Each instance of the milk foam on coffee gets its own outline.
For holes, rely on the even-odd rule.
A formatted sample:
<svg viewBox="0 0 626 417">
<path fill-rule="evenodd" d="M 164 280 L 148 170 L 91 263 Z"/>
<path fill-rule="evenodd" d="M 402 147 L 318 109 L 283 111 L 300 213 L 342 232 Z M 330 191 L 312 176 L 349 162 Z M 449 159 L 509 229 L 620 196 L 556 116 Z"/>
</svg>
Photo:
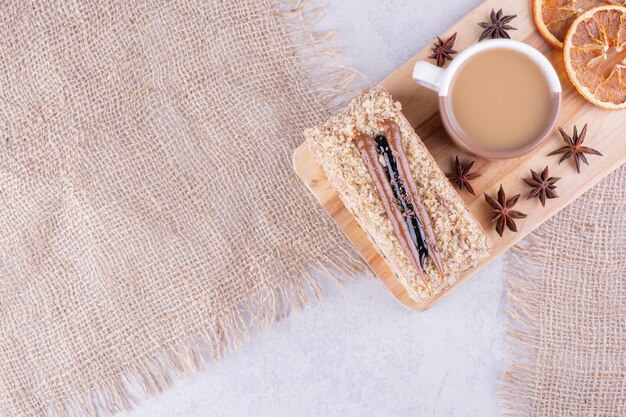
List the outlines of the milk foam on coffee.
<svg viewBox="0 0 626 417">
<path fill-rule="evenodd" d="M 459 69 L 451 85 L 449 96 L 452 120 L 471 142 L 484 149 L 507 150 L 519 148 L 533 141 L 543 134 L 553 115 L 554 106 L 558 104 L 558 98 L 551 90 L 545 75 L 541 69 L 532 59 L 521 53 L 510 49 L 491 49 L 479 53 L 467 60 Z"/>
</svg>

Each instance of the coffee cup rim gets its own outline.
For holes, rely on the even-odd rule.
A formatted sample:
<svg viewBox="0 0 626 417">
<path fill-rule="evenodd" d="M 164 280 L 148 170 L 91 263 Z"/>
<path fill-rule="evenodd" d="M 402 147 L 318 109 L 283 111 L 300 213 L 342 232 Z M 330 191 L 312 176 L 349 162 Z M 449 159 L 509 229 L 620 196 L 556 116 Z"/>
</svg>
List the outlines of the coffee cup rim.
<svg viewBox="0 0 626 417">
<path fill-rule="evenodd" d="M 479 156 L 491 159 L 508 159 L 522 156 L 532 151 L 545 141 L 555 129 L 561 111 L 562 89 L 558 76 L 552 65 L 544 55 L 534 48 L 521 42 L 507 39 L 495 39 L 478 43 L 460 53 L 451 63 L 441 76 L 438 92 L 440 113 L 446 129 L 454 141 L 464 149 Z M 457 128 L 452 119 L 453 117 L 449 98 L 451 85 L 459 68 L 469 59 L 481 52 L 495 49 L 505 49 L 519 52 L 530 59 L 540 68 L 548 83 L 550 92 L 555 96 L 556 104 L 552 110 L 552 116 L 541 135 L 527 144 L 518 148 L 500 150 L 483 148 Z"/>
</svg>

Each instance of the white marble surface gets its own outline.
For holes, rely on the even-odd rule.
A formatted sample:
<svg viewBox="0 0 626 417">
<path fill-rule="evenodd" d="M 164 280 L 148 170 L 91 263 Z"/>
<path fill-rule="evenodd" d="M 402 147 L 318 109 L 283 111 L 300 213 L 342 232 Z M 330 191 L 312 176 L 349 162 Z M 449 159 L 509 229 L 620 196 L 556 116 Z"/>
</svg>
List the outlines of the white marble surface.
<svg viewBox="0 0 626 417">
<path fill-rule="evenodd" d="M 217 364 L 176 384 L 169 390 L 144 402 L 128 415 L 133 417 L 300 416 L 498 416 L 501 412 L 497 395 L 505 354 L 504 330 L 506 297 L 503 286 L 502 259 L 495 262 L 429 311 L 422 313 L 409 312 L 396 303 L 379 281 L 367 278 L 349 282 L 342 288 L 327 284 L 327 296 L 316 305 L 293 314 Z M 325 25 L 338 29 L 337 42 L 346 53 L 345 63 L 358 69 L 375 81 L 380 80 L 478 4 L 479 0 L 451 0 L 436 2 L 425 0 L 325 0 L 329 10 Z"/>
</svg>

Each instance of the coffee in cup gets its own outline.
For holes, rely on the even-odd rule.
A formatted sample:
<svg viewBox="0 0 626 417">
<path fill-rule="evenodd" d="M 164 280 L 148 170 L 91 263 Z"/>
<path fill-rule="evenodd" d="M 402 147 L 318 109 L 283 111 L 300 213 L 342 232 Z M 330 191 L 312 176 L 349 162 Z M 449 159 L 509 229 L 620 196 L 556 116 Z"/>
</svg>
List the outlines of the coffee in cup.
<svg viewBox="0 0 626 417">
<path fill-rule="evenodd" d="M 442 69 L 424 61 L 418 62 L 415 66 L 413 76 L 416 82 L 438 92 L 440 109 L 443 124 L 454 141 L 463 148 L 478 155 L 489 158 L 511 158 L 525 154 L 540 144 L 553 130 L 557 121 L 561 104 L 561 87 L 557 75 L 548 60 L 534 48 L 520 42 L 509 40 L 489 40 L 472 46 L 457 56 L 447 69 Z"/>
</svg>

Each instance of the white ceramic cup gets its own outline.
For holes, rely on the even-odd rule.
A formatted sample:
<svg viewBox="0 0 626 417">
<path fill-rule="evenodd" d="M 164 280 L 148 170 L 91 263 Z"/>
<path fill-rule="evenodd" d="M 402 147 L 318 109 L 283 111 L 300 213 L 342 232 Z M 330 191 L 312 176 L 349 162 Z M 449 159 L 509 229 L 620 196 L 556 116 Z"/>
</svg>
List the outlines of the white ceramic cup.
<svg viewBox="0 0 626 417">
<path fill-rule="evenodd" d="M 462 148 L 477 155 L 488 158 L 512 158 L 521 156 L 533 150 L 549 136 L 556 126 L 561 107 L 562 88 L 558 76 L 553 67 L 543 54 L 525 43 L 508 39 L 495 39 L 480 42 L 459 53 L 450 63 L 448 67 L 444 69 L 425 61 L 418 61 L 415 65 L 413 71 L 413 78 L 415 82 L 438 93 L 440 112 L 443 124 L 453 141 Z M 516 51 L 524 55 L 534 62 L 545 76 L 551 91 L 555 96 L 549 120 L 541 134 L 534 140 L 519 148 L 508 150 L 501 150 L 483 149 L 462 131 L 455 121 L 448 97 L 451 91 L 451 86 L 457 74 L 467 60 L 484 51 L 493 49 L 506 49 Z"/>
</svg>

